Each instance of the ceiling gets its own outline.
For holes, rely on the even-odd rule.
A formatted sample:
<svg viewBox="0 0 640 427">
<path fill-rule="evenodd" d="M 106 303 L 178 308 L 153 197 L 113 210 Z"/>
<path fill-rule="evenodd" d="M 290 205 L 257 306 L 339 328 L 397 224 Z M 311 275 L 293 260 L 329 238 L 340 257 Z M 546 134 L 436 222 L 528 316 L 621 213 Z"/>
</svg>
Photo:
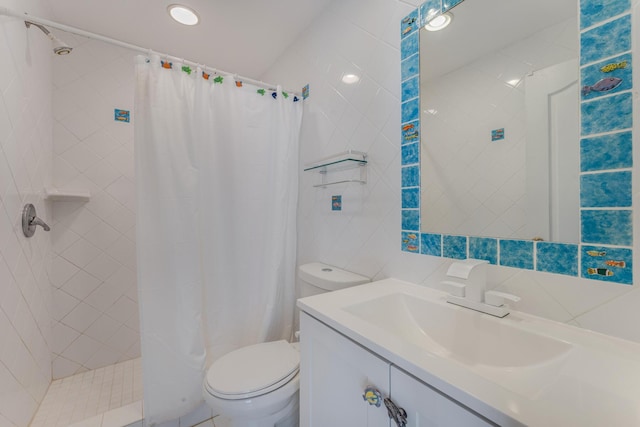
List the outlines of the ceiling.
<svg viewBox="0 0 640 427">
<path fill-rule="evenodd" d="M 333 0 L 193 0 L 48 0 L 52 14 L 51 20 L 116 39 L 219 69 L 252 78 L 259 78 Z M 185 26 L 172 20 L 167 12 L 167 5 L 181 3 L 197 11 L 200 17 L 200 23 L 192 27 Z"/>
</svg>

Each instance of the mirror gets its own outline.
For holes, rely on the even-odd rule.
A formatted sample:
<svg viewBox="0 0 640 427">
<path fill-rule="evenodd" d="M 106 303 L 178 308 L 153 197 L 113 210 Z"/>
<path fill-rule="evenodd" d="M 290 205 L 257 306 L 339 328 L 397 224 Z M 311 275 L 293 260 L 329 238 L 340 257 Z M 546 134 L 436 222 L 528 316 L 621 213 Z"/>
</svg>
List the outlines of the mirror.
<svg viewBox="0 0 640 427">
<path fill-rule="evenodd" d="M 579 52 L 577 5 L 574 0 L 466 0 L 449 10 L 453 17 L 451 24 L 439 32 L 420 29 L 420 115 L 422 131 L 420 155 L 421 232 L 579 243 L 580 239 L 579 120 L 580 97 L 578 56 Z"/>
</svg>

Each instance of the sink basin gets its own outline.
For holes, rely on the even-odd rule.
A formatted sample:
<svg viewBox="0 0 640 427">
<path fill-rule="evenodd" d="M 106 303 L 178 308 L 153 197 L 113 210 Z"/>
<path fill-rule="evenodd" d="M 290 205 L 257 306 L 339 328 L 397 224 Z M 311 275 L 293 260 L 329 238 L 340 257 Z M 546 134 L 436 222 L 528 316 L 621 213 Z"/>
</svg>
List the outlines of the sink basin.
<svg viewBox="0 0 640 427">
<path fill-rule="evenodd" d="M 344 307 L 343 310 L 399 338 L 433 354 L 455 360 L 469 366 L 486 370 L 533 367 L 559 360 L 572 349 L 572 345 L 563 341 L 523 330 L 504 319 L 500 319 L 438 301 L 432 301 L 401 293 L 395 293 L 367 301 Z"/>
</svg>

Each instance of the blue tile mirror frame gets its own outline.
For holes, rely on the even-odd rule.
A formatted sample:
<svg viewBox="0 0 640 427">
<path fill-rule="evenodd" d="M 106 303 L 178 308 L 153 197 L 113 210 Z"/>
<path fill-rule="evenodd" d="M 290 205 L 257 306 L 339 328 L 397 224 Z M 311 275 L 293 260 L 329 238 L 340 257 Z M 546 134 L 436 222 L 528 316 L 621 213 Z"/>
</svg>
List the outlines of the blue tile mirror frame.
<svg viewBox="0 0 640 427">
<path fill-rule="evenodd" d="M 428 0 L 401 21 L 402 130 L 401 147 L 402 224 L 401 245 L 402 251 L 456 259 L 474 258 L 487 260 L 492 264 L 630 285 L 633 281 L 632 137 L 633 117 L 633 84 L 627 84 L 600 96 L 581 97 L 580 184 L 580 244 L 575 244 L 427 233 L 420 233 L 420 144 L 422 138 L 428 138 L 428 129 L 420 129 L 420 99 L 419 76 L 420 52 L 419 29 L 430 19 L 453 8 L 464 1 L 481 1 L 477 0 Z M 631 0 L 580 0 L 580 83 L 593 80 L 591 76 L 607 64 L 626 60 L 630 69 L 632 64 L 632 33 Z M 590 196 L 594 190 L 601 192 L 608 189 L 624 192 L 606 203 Z M 632 70 L 627 68 L 626 73 L 631 78 Z"/>
</svg>

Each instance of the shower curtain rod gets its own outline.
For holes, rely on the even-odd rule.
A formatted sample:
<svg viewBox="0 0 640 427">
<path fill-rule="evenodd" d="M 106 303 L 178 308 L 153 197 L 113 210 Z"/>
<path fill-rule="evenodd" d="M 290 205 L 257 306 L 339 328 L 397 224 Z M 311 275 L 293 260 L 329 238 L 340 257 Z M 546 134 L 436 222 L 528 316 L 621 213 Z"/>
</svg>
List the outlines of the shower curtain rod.
<svg viewBox="0 0 640 427">
<path fill-rule="evenodd" d="M 166 58 L 187 65 L 195 67 L 200 67 L 215 74 L 222 75 L 229 75 L 243 82 L 249 83 L 267 89 L 275 89 L 278 85 L 274 85 L 221 70 L 171 55 L 153 51 L 150 49 L 135 45 L 70 26 L 30 15 L 27 13 L 20 13 L 5 7 L 0 7 L 0 15 L 13 17 L 54 28 L 69 33 L 108 43 L 145 54 L 154 53 L 162 58 Z M 285 90 L 287 92 L 301 97 L 301 92 Z"/>
</svg>

